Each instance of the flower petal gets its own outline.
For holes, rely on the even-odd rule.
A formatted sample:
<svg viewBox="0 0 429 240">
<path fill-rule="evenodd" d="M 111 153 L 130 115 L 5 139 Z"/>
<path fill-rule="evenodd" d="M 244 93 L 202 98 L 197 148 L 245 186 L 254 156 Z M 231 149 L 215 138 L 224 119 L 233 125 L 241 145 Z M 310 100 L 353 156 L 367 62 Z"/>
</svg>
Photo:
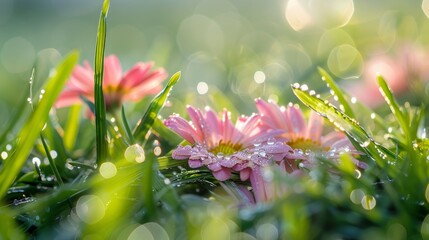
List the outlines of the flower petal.
<svg viewBox="0 0 429 240">
<path fill-rule="evenodd" d="M 120 63 L 118 59 L 115 55 L 111 55 L 107 57 L 106 56 L 104 63 L 104 86 L 112 86 L 116 87 L 120 85 L 122 74 L 122 68 Z"/>
<path fill-rule="evenodd" d="M 231 177 L 231 173 L 230 169 L 226 168 L 222 168 L 222 169 L 217 171 L 213 171 L 213 174 L 216 179 L 220 181 L 224 181 L 229 179 Z"/>
</svg>

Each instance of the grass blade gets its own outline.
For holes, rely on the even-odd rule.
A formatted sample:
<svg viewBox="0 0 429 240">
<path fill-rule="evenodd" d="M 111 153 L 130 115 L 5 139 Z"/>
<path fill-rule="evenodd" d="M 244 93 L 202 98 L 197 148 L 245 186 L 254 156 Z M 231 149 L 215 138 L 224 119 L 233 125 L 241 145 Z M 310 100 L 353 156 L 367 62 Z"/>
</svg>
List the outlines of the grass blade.
<svg viewBox="0 0 429 240">
<path fill-rule="evenodd" d="M 410 130 L 409 131 L 409 126 L 406 119 L 404 115 L 400 109 L 398 104 L 395 99 L 384 78 L 381 76 L 377 76 L 377 78 L 378 84 L 380 88 L 379 89 L 381 93 L 385 99 L 395 117 L 399 123 L 406 136 L 409 136 Z"/>
<path fill-rule="evenodd" d="M 328 86 L 334 93 L 338 98 L 338 102 L 343 106 L 345 114 L 353 118 L 355 117 L 353 111 L 340 88 L 337 86 L 335 82 L 329 74 L 323 69 L 319 67 L 318 69 L 320 74 L 321 74 L 322 78 L 327 84 Z"/>
<path fill-rule="evenodd" d="M 49 148 L 42 134 L 40 134 L 40 136 L 43 146 L 44 149 L 50 165 L 53 172 L 59 185 L 63 185 L 64 184 L 62 180 L 61 176 L 56 166 L 56 164 L 53 159 L 50 153 Z"/>
<path fill-rule="evenodd" d="M 379 144 L 375 142 L 363 128 L 356 121 L 345 114 L 339 110 L 334 106 L 328 102 L 309 94 L 308 92 L 301 89 L 297 86 L 292 86 L 293 92 L 298 98 L 302 102 L 309 107 L 314 110 L 334 124 L 338 128 L 342 131 L 346 133 L 355 141 L 366 151 L 368 155 L 372 157 L 380 167 L 384 167 L 389 170 L 393 171 L 392 174 L 396 174 L 397 168 L 388 167 L 386 158 L 393 155 L 388 152 L 386 153 L 387 149 L 383 149 L 379 147 Z"/>
<path fill-rule="evenodd" d="M 104 60 L 105 45 L 106 35 L 106 24 L 107 14 L 109 7 L 109 0 L 104 0 L 103 5 L 100 17 L 97 35 L 95 56 L 94 73 L 94 89 L 95 97 L 94 95 L 95 103 L 96 142 L 97 162 L 99 166 L 106 161 L 108 148 L 107 137 L 106 114 L 106 110 L 103 92 L 103 82 Z"/>
<path fill-rule="evenodd" d="M 128 121 L 126 117 L 125 110 L 123 106 L 122 105 L 121 112 L 121 116 L 123 125 L 126 131 L 127 136 L 130 142 L 133 144 L 135 143 L 132 132 L 129 126 Z"/>
<path fill-rule="evenodd" d="M 134 131 L 134 139 L 139 140 L 143 140 L 143 139 L 151 127 L 155 120 L 159 112 L 164 105 L 173 86 L 179 81 L 181 74 L 180 72 L 176 72 L 170 79 L 166 87 L 153 99 L 143 117 L 142 117 Z"/>
<path fill-rule="evenodd" d="M 34 144 L 34 143 L 48 118 L 49 112 L 52 106 L 62 89 L 72 70 L 78 59 L 78 52 L 73 52 L 68 55 L 62 63 L 60 63 L 55 72 L 48 81 L 45 89 L 46 93 L 34 111 L 30 116 L 18 135 L 18 142 L 15 149 L 16 149 L 15 154 L 5 161 L 4 164 L 0 170 L 0 198 L 4 198 L 3 197 L 19 172 L 26 160 Z"/>
<path fill-rule="evenodd" d="M 73 149 L 76 139 L 79 127 L 79 119 L 80 115 L 81 107 L 80 105 L 76 105 L 71 107 L 69 113 L 67 122 L 64 131 L 64 144 L 65 148 L 69 151 Z"/>
</svg>

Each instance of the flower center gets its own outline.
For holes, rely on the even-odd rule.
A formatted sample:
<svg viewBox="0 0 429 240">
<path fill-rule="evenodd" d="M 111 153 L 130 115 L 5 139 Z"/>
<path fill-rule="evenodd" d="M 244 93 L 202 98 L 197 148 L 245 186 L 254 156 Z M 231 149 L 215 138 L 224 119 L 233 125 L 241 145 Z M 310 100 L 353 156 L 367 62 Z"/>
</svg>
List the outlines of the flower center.
<svg viewBox="0 0 429 240">
<path fill-rule="evenodd" d="M 234 143 L 228 142 L 225 143 L 220 140 L 218 145 L 210 149 L 209 151 L 216 155 L 216 154 L 221 153 L 228 155 L 233 154 L 233 153 L 242 149 L 242 145 L 238 143 L 232 144 Z"/>
<path fill-rule="evenodd" d="M 319 151 L 317 152 L 324 151 L 328 151 L 330 148 L 326 146 L 322 146 L 320 142 L 312 140 L 313 139 L 297 138 L 287 143 L 291 148 L 296 149 L 300 149 L 304 151 L 306 150 L 315 151 Z"/>
</svg>

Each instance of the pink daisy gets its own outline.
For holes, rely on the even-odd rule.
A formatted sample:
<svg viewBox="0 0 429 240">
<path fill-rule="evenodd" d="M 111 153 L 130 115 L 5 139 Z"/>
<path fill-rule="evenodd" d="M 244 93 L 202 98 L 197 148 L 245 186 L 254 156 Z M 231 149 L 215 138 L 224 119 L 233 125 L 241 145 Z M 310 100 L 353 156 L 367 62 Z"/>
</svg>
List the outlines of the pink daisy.
<svg viewBox="0 0 429 240">
<path fill-rule="evenodd" d="M 311 112 L 307 124 L 302 112 L 297 105 L 290 104 L 288 107 L 280 106 L 271 101 L 266 102 L 261 99 L 256 99 L 256 106 L 259 111 L 264 126 L 268 129 L 272 129 L 276 130 L 280 129 L 285 132 L 281 135 L 286 139 L 286 143 L 294 150 L 295 154 L 287 156 L 281 164 L 287 172 L 291 172 L 301 168 L 309 168 L 313 167 L 317 160 L 318 155 L 334 161 L 338 160 L 340 153 L 349 152 L 353 156 L 360 154 L 353 146 L 344 133 L 336 131 L 332 132 L 326 135 L 322 135 L 323 127 L 323 118 L 314 111 Z M 366 164 L 354 158 L 353 159 L 355 165 L 360 168 L 367 168 Z"/>
<path fill-rule="evenodd" d="M 151 70 L 154 64 L 151 62 L 146 63 L 140 62 L 136 64 L 123 75 L 122 68 L 118 59 L 115 55 L 111 55 L 105 58 L 104 67 L 103 89 L 107 111 L 120 107 L 123 101 L 137 101 L 149 94 L 157 94 L 162 88 L 161 82 L 167 77 L 167 73 L 162 67 L 155 70 Z M 55 107 L 59 108 L 81 103 L 81 95 L 93 102 L 94 98 L 94 71 L 86 60 L 83 66 L 77 65 L 74 69 L 65 89 L 60 95 L 55 104 Z"/>
<path fill-rule="evenodd" d="M 282 130 L 268 130 L 261 126 L 260 115 L 254 113 L 251 117 L 243 116 L 239 117 L 235 126 L 230 119 L 230 113 L 225 110 L 221 113 L 222 118 L 220 120 L 215 112 L 208 108 L 206 108 L 204 113 L 198 109 L 188 106 L 187 111 L 191 119 L 191 123 L 176 114 L 169 117 L 164 123 L 168 127 L 177 133 L 192 145 L 180 146 L 172 152 L 173 159 L 181 160 L 188 159 L 189 166 L 192 168 L 197 168 L 205 166 L 211 170 L 216 179 L 223 181 L 229 179 L 232 171 L 240 172 L 240 177 L 243 182 L 250 179 L 256 199 L 260 201 L 267 198 L 269 194 L 264 187 L 262 180 L 262 169 L 265 167 L 281 161 L 285 157 L 291 154 L 291 148 L 282 141 L 278 141 L 274 137 L 280 134 Z"/>
</svg>

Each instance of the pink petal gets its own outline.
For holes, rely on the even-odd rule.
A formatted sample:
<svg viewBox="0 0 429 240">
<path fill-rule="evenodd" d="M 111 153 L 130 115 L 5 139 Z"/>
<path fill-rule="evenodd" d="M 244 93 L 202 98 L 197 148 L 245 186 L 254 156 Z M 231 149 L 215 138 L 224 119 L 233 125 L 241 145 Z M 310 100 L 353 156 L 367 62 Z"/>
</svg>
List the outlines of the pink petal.
<svg viewBox="0 0 429 240">
<path fill-rule="evenodd" d="M 60 94 L 56 101 L 54 105 L 54 107 L 59 108 L 65 107 L 78 104 L 82 104 L 82 100 L 81 100 L 80 96 L 82 93 L 78 91 L 70 91 L 66 90 L 61 93 Z M 91 100 L 93 99 L 89 97 L 91 96 L 85 96 Z"/>
<path fill-rule="evenodd" d="M 313 111 L 311 111 L 308 124 L 306 133 L 305 138 L 307 139 L 311 139 L 314 141 L 315 141 L 319 142 L 320 140 L 323 128 L 323 117 Z"/>
<path fill-rule="evenodd" d="M 222 168 L 223 170 L 223 168 L 219 162 L 216 162 L 212 163 L 207 165 L 207 166 L 210 170 L 215 171 L 220 171 Z"/>
<path fill-rule="evenodd" d="M 338 131 L 334 131 L 328 134 L 323 137 L 322 136 L 322 141 L 321 141 L 323 146 L 326 146 L 331 148 L 334 143 L 339 141 L 345 138 L 347 138 L 345 134 L 342 132 Z"/>
<path fill-rule="evenodd" d="M 241 181 L 245 181 L 249 179 L 251 172 L 252 171 L 251 168 L 246 168 L 240 171 L 240 177 Z"/>
<path fill-rule="evenodd" d="M 288 124 L 290 129 L 293 131 L 291 132 L 297 134 L 300 136 L 304 136 L 306 127 L 305 121 L 303 115 L 301 111 L 298 107 L 292 106 L 287 108 L 287 113 L 289 120 Z"/>
<path fill-rule="evenodd" d="M 190 157 L 192 152 L 191 153 L 192 147 L 188 145 L 186 146 L 180 146 L 172 152 L 172 156 L 173 158 L 178 160 L 187 159 Z"/>
<path fill-rule="evenodd" d="M 189 166 L 192 168 L 199 168 L 203 166 L 203 162 L 202 164 L 201 160 L 196 160 L 190 159 L 188 162 Z"/>
<path fill-rule="evenodd" d="M 260 168 L 256 168 L 251 172 L 250 177 L 251 186 L 252 186 L 256 201 L 257 202 L 268 202 L 266 201 L 270 198 L 267 195 L 265 187 L 266 184 L 262 176 L 261 170 Z"/>
<path fill-rule="evenodd" d="M 67 86 L 74 88 L 80 89 L 83 92 L 87 94 L 89 93 L 93 93 L 94 89 L 94 72 L 90 69 L 85 68 L 81 66 L 77 65 L 73 69 L 71 78 L 68 81 Z"/>
<path fill-rule="evenodd" d="M 166 79 L 167 75 L 167 74 L 164 69 L 159 69 L 144 78 L 141 82 L 141 83 L 131 88 L 123 88 L 129 91 L 125 95 L 125 99 L 132 101 L 137 101 L 148 95 L 152 95 L 157 94 L 162 90 L 162 84 L 160 83 Z"/>
<path fill-rule="evenodd" d="M 136 86 L 140 85 L 143 81 L 145 81 L 150 70 L 153 66 L 153 62 L 146 63 L 140 62 L 136 64 L 133 67 L 125 73 L 120 84 L 123 88 L 127 89 L 131 89 Z"/>
<path fill-rule="evenodd" d="M 211 147 L 217 145 L 221 139 L 222 134 L 221 131 L 220 121 L 215 113 L 211 109 L 207 108 L 206 111 L 205 120 L 207 124 L 206 129 L 205 138 L 206 136 L 207 145 Z"/>
<path fill-rule="evenodd" d="M 187 141 L 192 144 L 195 144 L 197 138 L 198 142 L 200 140 L 194 128 L 185 120 L 179 116 L 177 115 L 173 115 L 164 121 L 164 125 L 172 130 L 181 136 Z"/>
<path fill-rule="evenodd" d="M 206 126 L 207 125 L 204 119 L 200 110 L 188 105 L 187 108 L 187 112 L 190 117 L 194 127 L 197 134 L 197 139 L 199 139 L 199 142 L 203 143 L 206 137 L 204 129 Z"/>
<path fill-rule="evenodd" d="M 104 86 L 112 86 L 116 87 L 120 84 L 122 73 L 122 68 L 120 63 L 118 59 L 115 55 L 111 55 L 106 58 L 105 57 L 104 66 Z"/>
<path fill-rule="evenodd" d="M 231 175 L 231 171 L 227 168 L 222 168 L 222 169 L 218 171 L 214 171 L 212 172 L 215 178 L 219 180 L 220 181 L 224 181 L 229 179 Z"/>
</svg>

